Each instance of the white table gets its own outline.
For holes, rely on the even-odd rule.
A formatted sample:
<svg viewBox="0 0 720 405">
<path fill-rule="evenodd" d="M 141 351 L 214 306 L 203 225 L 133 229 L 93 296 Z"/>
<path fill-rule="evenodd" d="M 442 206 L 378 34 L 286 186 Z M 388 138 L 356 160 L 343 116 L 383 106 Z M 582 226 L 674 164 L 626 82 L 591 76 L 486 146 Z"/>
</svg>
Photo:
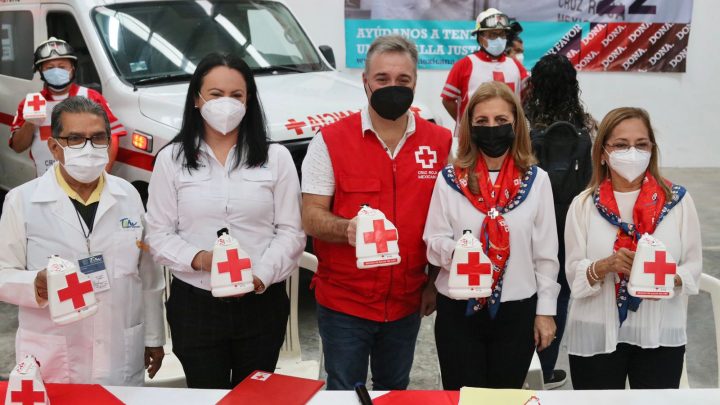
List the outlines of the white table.
<svg viewBox="0 0 720 405">
<path fill-rule="evenodd" d="M 637 390 L 593 391 L 572 391 L 566 390 L 540 391 L 537 395 L 542 405 L 660 405 L 720 405 L 720 389 L 682 389 L 680 390 Z M 171 388 L 114 387 L 107 386 L 108 390 L 128 405 L 144 405 L 158 403 L 163 403 L 175 405 L 190 405 L 215 404 L 229 391 L 225 390 L 207 390 Z M 348 391 L 319 391 L 308 404 L 313 405 L 355 405 L 359 403 L 354 392 Z M 373 399 L 385 392 L 371 392 Z"/>
</svg>

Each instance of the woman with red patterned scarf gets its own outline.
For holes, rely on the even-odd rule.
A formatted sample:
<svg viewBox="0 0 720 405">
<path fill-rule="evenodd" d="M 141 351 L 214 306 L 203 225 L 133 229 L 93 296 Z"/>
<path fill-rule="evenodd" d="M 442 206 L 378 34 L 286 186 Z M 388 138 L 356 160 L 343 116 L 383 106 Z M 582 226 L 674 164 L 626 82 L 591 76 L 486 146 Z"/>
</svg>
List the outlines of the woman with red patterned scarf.
<svg viewBox="0 0 720 405">
<path fill-rule="evenodd" d="M 557 258 L 558 245 L 551 187 L 548 174 L 534 164 L 527 123 L 519 100 L 504 83 L 489 82 L 481 85 L 469 102 L 459 128 L 459 146 L 457 159 L 443 170 L 435 185 L 424 233 L 430 263 L 442 268 L 435 282 L 438 291 L 435 334 L 444 390 L 457 390 L 464 386 L 496 388 L 522 388 L 534 351 L 546 348 L 554 340 L 556 302 L 560 287 L 556 281 L 559 268 Z M 456 242 L 463 235 L 463 230 L 470 230 L 482 243 L 485 254 L 490 260 L 493 282 L 491 296 L 483 299 L 455 300 L 449 297 L 448 279 Z"/>
<path fill-rule="evenodd" d="M 593 175 L 589 188 L 575 199 L 569 209 L 565 232 L 566 254 L 566 272 L 572 299 L 566 332 L 572 382 L 575 389 L 624 389 L 627 378 L 631 388 L 663 389 L 678 388 L 683 365 L 686 341 L 687 295 L 698 294 L 698 285 L 702 267 L 702 250 L 699 221 L 693 200 L 684 188 L 663 178 L 659 171 L 657 142 L 647 113 L 644 109 L 624 107 L 610 111 L 601 122 L 592 153 Z M 627 286 L 639 238 L 647 232 L 665 245 L 668 253 L 677 261 L 674 298 L 660 300 L 640 299 L 629 295 Z"/>
</svg>

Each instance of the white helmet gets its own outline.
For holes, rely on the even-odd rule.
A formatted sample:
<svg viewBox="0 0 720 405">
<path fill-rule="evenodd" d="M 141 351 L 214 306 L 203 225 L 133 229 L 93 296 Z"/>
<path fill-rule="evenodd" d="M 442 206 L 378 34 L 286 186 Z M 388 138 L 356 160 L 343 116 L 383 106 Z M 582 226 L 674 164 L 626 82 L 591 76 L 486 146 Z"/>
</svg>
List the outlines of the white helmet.
<svg viewBox="0 0 720 405">
<path fill-rule="evenodd" d="M 489 8 L 479 14 L 476 20 L 476 27 L 472 34 L 475 34 L 481 31 L 494 30 L 500 29 L 505 30 L 510 30 L 510 25 L 509 18 L 505 14 L 494 8 Z"/>
<path fill-rule="evenodd" d="M 34 69 L 39 71 L 39 65 L 46 61 L 58 59 L 71 59 L 75 65 L 77 58 L 74 49 L 65 41 L 51 36 L 47 41 L 42 42 L 36 49 L 34 53 Z"/>
</svg>

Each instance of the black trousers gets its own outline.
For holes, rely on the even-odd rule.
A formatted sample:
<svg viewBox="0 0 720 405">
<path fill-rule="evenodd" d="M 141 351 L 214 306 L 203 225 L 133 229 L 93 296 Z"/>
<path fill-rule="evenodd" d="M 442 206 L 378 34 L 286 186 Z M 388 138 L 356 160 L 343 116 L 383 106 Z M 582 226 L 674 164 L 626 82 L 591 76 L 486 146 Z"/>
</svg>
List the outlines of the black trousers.
<svg viewBox="0 0 720 405">
<path fill-rule="evenodd" d="M 262 294 L 250 293 L 240 298 L 221 299 L 213 297 L 210 291 L 196 288 L 173 277 L 170 296 L 167 303 L 167 316 L 172 338 L 173 350 L 183 366 L 189 388 L 204 388 L 231 389 L 255 370 L 273 372 L 284 340 L 289 311 L 289 302 L 284 283 L 273 284 Z"/>
<path fill-rule="evenodd" d="M 632 389 L 675 389 L 679 388 L 684 358 L 685 346 L 673 347 L 661 347 L 653 349 L 644 349 L 638 346 L 620 342 L 613 353 L 600 354 L 589 357 L 570 355 L 569 360 L 573 388 L 577 390 L 626 389 L 626 378 Z"/>
<path fill-rule="evenodd" d="M 465 315 L 467 300 L 453 300 L 441 294 L 437 294 L 435 336 L 444 390 L 459 390 L 462 386 L 496 388 L 522 388 L 534 351 L 534 323 L 537 300 L 536 296 L 522 300 L 502 303 L 495 319 L 491 320 L 486 308 L 469 317 Z"/>
</svg>

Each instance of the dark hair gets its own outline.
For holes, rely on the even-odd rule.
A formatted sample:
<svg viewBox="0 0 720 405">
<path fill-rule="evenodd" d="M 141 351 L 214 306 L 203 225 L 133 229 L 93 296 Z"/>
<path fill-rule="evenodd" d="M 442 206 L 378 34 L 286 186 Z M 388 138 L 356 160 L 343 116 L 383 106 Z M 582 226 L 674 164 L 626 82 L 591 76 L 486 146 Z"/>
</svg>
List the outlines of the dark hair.
<svg viewBox="0 0 720 405">
<path fill-rule="evenodd" d="M 238 55 L 230 54 L 210 53 L 201 60 L 190 80 L 184 109 L 182 126 L 177 136 L 173 138 L 170 144 L 181 144 L 175 157 L 177 159 L 183 156 L 184 164 L 188 170 L 198 169 L 198 154 L 200 146 L 198 139 L 204 135 L 204 121 L 196 104 L 196 99 L 200 91 L 205 76 L 215 67 L 224 66 L 236 70 L 241 73 L 247 83 L 246 106 L 246 113 L 240 124 L 234 164 L 233 168 L 238 167 L 245 157 L 244 164 L 248 167 L 257 167 L 267 163 L 269 145 L 266 121 L 258 95 L 256 83 L 251 69 Z"/>
<path fill-rule="evenodd" d="M 605 148 L 607 141 L 611 138 L 616 127 L 624 121 L 630 119 L 639 119 L 643 124 L 648 133 L 649 139 L 652 145 L 651 158 L 647 169 L 658 182 L 668 200 L 673 197 L 671 190 L 665 182 L 659 167 L 659 149 L 657 142 L 648 112 L 642 108 L 628 107 L 621 107 L 612 110 L 604 117 L 599 126 L 597 137 L 592 149 L 592 159 L 593 171 L 591 180 L 587 188 L 593 192 L 599 188 L 603 181 L 611 176 L 609 165 L 604 163 L 606 151 Z"/>
<path fill-rule="evenodd" d="M 56 105 L 53 109 L 51 115 L 51 129 L 53 138 L 59 138 L 63 130 L 61 119 L 61 114 L 66 113 L 89 113 L 100 117 L 104 120 L 106 134 L 110 137 L 110 125 L 108 117 L 103 107 L 97 103 L 85 97 L 79 96 L 67 98 Z"/>
<path fill-rule="evenodd" d="M 577 78 L 577 73 L 573 65 L 564 55 L 550 54 L 542 57 L 535 65 L 532 70 L 526 95 L 524 108 L 528 119 L 532 128 L 539 128 L 546 127 L 559 120 L 570 122 L 579 127 L 584 128 L 592 135 L 597 127 L 596 121 L 585 110 L 580 98 L 581 92 Z"/>
</svg>

